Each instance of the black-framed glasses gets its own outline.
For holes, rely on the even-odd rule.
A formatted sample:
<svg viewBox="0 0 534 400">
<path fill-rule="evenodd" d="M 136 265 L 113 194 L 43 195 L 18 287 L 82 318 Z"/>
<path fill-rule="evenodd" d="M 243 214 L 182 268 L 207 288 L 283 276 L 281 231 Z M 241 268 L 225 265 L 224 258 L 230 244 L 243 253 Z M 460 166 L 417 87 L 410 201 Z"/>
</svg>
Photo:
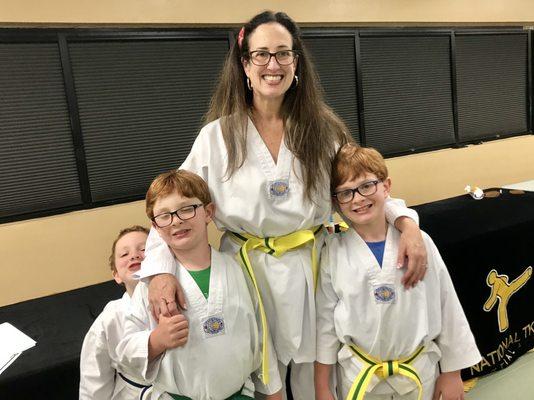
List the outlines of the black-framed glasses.
<svg viewBox="0 0 534 400">
<path fill-rule="evenodd" d="M 378 180 L 374 180 L 373 181 L 369 181 L 363 183 L 357 187 L 352 189 L 347 189 L 333 193 L 332 196 L 337 199 L 338 203 L 343 204 L 352 201 L 356 192 L 365 197 L 373 195 L 377 192 L 377 185 L 382 181 Z"/>
<path fill-rule="evenodd" d="M 171 225 L 173 221 L 173 217 L 175 216 L 183 221 L 191 219 L 195 217 L 197 208 L 203 206 L 201 202 L 200 204 L 196 204 L 185 206 L 177 210 L 171 212 L 167 212 L 159 214 L 153 217 L 152 220 L 159 228 L 162 228 Z"/>
<path fill-rule="evenodd" d="M 264 50 L 257 50 L 249 53 L 249 57 L 252 63 L 258 66 L 264 66 L 268 64 L 273 56 L 274 56 L 279 65 L 283 65 L 283 66 L 292 64 L 298 57 L 299 53 L 294 50 L 280 50 L 274 53 Z"/>
</svg>

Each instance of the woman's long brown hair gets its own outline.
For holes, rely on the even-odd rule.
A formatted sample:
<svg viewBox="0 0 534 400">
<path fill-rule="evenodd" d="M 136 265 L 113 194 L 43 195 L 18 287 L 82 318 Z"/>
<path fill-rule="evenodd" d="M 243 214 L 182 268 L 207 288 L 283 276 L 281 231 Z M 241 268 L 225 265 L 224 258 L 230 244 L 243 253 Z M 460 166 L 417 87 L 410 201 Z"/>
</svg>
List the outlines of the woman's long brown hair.
<svg viewBox="0 0 534 400">
<path fill-rule="evenodd" d="M 324 101 L 318 77 L 302 40 L 300 29 L 286 13 L 266 11 L 257 15 L 244 25 L 244 34 L 241 49 L 236 40 L 227 57 L 215 92 L 211 100 L 210 107 L 205 117 L 206 124 L 219 118 L 228 155 L 228 163 L 225 176 L 230 177 L 244 162 L 247 155 L 246 140 L 247 120 L 252 108 L 252 92 L 247 89 L 246 78 L 241 61 L 249 59 L 248 37 L 257 27 L 265 23 L 277 22 L 289 31 L 293 39 L 293 47 L 299 54 L 296 72 L 298 76 L 298 85 L 292 85 L 286 93 L 281 110 L 281 116 L 284 121 L 284 139 L 287 147 L 301 163 L 306 198 L 313 201 L 314 195 L 328 183 L 332 160 L 338 147 L 352 140 L 344 123 Z"/>
</svg>

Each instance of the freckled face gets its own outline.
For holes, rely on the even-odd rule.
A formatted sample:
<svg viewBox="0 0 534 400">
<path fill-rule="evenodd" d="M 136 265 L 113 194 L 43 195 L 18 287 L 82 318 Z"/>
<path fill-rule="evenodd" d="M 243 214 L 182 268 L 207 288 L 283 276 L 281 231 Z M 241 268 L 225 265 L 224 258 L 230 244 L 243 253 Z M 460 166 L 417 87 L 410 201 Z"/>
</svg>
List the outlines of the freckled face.
<svg viewBox="0 0 534 400">
<path fill-rule="evenodd" d="M 200 206 L 195 211 L 194 216 L 184 221 L 173 215 L 171 224 L 163 228 L 153 225 L 156 229 L 164 241 L 175 251 L 184 251 L 193 249 L 207 241 L 207 224 L 211 221 L 214 210 L 213 202 L 209 204 Z M 164 213 L 171 212 L 196 204 L 203 203 L 197 198 L 188 198 L 176 193 L 172 193 L 157 200 L 154 205 L 154 216 Z"/>
<path fill-rule="evenodd" d="M 258 66 L 254 64 L 249 60 L 243 60 L 243 67 L 245 72 L 251 83 L 254 98 L 258 100 L 269 99 L 282 99 L 286 92 L 292 85 L 297 65 L 297 58 L 291 65 L 279 65 L 273 55 L 267 65 L 263 66 Z M 261 24 L 251 33 L 248 39 L 249 51 L 263 50 L 272 53 L 282 50 L 291 50 L 293 47 L 293 42 L 291 34 L 285 27 L 280 24 L 275 22 Z"/>
<path fill-rule="evenodd" d="M 387 198 L 389 194 L 390 184 L 390 180 L 388 177 L 386 180 L 377 184 L 375 193 L 369 196 L 363 196 L 355 191 L 353 200 L 343 204 L 338 204 L 340 210 L 346 218 L 356 225 L 367 225 L 376 223 L 383 220 L 385 204 Z M 335 190 L 336 193 L 349 189 L 353 189 L 372 181 L 378 180 L 377 176 L 368 172 L 359 177 L 345 182 L 337 187 Z"/>
</svg>

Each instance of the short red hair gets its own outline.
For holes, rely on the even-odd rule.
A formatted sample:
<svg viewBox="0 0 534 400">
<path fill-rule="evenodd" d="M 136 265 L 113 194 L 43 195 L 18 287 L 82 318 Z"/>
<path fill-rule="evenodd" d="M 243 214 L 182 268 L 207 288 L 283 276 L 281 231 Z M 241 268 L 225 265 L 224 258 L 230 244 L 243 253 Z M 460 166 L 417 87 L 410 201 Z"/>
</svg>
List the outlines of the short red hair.
<svg viewBox="0 0 534 400">
<path fill-rule="evenodd" d="M 348 143 L 340 148 L 333 161 L 331 179 L 331 188 L 332 192 L 339 186 L 345 182 L 359 177 L 366 173 L 371 173 L 377 176 L 378 179 L 382 181 L 386 180 L 388 176 L 388 170 L 384 158 L 376 149 L 368 147 L 361 147 L 356 144 Z"/>
<path fill-rule="evenodd" d="M 146 214 L 151 220 L 154 216 L 154 206 L 158 198 L 177 192 L 181 196 L 189 198 L 197 198 L 205 205 L 211 203 L 211 197 L 207 183 L 201 177 L 196 174 L 186 170 L 172 170 L 159 175 L 154 179 L 149 188 L 146 195 Z"/>
</svg>

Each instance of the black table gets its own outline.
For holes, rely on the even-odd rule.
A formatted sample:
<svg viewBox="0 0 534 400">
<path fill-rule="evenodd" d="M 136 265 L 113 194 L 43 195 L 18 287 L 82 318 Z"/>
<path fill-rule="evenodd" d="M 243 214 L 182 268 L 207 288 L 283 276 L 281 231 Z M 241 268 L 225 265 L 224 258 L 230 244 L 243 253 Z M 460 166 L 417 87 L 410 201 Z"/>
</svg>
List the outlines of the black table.
<svg viewBox="0 0 534 400">
<path fill-rule="evenodd" d="M 534 346 L 534 279 L 531 274 L 534 263 L 534 192 L 513 195 L 510 190 L 502 189 L 502 194 L 494 198 L 486 198 L 477 201 L 465 195 L 414 207 L 420 215 L 421 228 L 432 237 L 448 267 L 457 292 L 475 336 L 480 351 L 484 359 L 478 366 L 462 370 L 464 380 L 504 368 Z"/>
<path fill-rule="evenodd" d="M 78 399 L 80 351 L 83 339 L 90 326 L 108 301 L 120 298 L 125 290 L 113 281 L 104 283 L 51 296 L 31 300 L 0 308 L 0 322 L 8 322 L 38 342 L 36 346 L 22 353 L 0 376 L 0 399 Z"/>
</svg>

